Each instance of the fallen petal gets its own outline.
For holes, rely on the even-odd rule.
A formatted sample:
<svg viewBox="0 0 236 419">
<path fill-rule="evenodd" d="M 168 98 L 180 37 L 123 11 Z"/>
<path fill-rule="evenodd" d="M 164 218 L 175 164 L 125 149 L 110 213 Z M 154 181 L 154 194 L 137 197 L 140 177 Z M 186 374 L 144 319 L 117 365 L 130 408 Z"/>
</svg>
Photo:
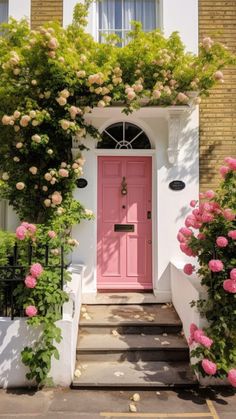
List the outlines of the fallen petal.
<svg viewBox="0 0 236 419">
<path fill-rule="evenodd" d="M 113 374 L 118 377 L 125 375 L 124 374 L 124 373 L 119 371 L 117 371 Z"/>
<path fill-rule="evenodd" d="M 79 378 L 81 375 L 81 371 L 78 369 L 76 369 L 74 374 L 75 376 L 75 377 Z"/>
<path fill-rule="evenodd" d="M 170 345 L 170 342 L 166 341 L 164 341 L 160 343 L 162 344 L 160 345 Z"/>
<path fill-rule="evenodd" d="M 134 405 L 136 404 L 130 403 L 129 408 L 130 412 L 134 412 L 133 413 L 137 412 L 137 407 Z"/>
<path fill-rule="evenodd" d="M 131 397 L 131 401 L 132 399 L 135 403 L 136 402 L 140 401 L 140 395 L 137 393 L 133 394 L 133 396 Z"/>
<path fill-rule="evenodd" d="M 119 336 L 119 332 L 118 334 L 117 330 L 113 329 L 115 330 L 112 330 L 111 334 L 114 336 Z"/>
</svg>

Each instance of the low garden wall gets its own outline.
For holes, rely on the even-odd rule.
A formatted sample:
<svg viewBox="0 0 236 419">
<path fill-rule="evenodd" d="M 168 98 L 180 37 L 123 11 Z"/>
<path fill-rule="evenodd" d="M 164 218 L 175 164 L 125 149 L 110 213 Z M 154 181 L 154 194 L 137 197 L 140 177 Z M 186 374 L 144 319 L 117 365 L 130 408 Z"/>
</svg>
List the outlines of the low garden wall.
<svg viewBox="0 0 236 419">
<path fill-rule="evenodd" d="M 207 327 L 207 320 L 201 316 L 194 306 L 193 308 L 189 305 L 192 300 L 196 301 L 203 298 L 207 296 L 206 290 L 201 286 L 200 281 L 197 275 L 187 276 L 183 271 L 183 267 L 177 266 L 171 262 L 171 282 L 172 298 L 172 302 L 182 322 L 183 326 L 183 331 L 186 338 L 188 341 L 190 334 L 190 327 L 191 323 L 195 323 L 198 328 L 202 328 Z M 219 378 L 209 377 L 204 378 L 196 373 L 198 381 L 201 385 L 206 386 L 229 385 L 228 380 L 220 380 Z M 191 358 L 191 364 L 193 364 L 197 361 L 193 358 Z"/>
<path fill-rule="evenodd" d="M 76 357 L 76 348 L 81 300 L 82 292 L 81 292 L 84 267 L 81 265 L 73 265 L 69 268 L 72 273 L 72 280 L 65 285 L 64 289 L 69 295 L 69 301 L 63 305 L 63 318 L 58 322 L 58 326 L 61 328 L 62 340 L 57 346 L 60 356 L 59 360 L 52 359 L 52 366 L 50 375 L 53 379 L 54 385 L 58 385 L 68 387 L 71 383 L 74 372 Z M 6 317 L 0 317 L 0 387 L 8 388 L 13 387 L 23 387 L 35 384 L 27 380 L 25 376 L 28 370 L 21 362 L 21 352 L 27 345 L 31 346 L 33 341 L 39 338 L 39 330 L 27 325 L 27 318 L 16 318 L 12 320 Z"/>
</svg>

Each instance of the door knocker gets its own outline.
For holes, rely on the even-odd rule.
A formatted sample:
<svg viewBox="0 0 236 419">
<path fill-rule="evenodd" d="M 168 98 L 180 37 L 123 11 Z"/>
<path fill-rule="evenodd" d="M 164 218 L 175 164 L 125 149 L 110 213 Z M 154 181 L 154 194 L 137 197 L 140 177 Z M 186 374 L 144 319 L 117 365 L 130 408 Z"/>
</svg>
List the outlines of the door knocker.
<svg viewBox="0 0 236 419">
<path fill-rule="evenodd" d="M 127 195 L 127 186 L 126 179 L 127 178 L 123 177 L 121 185 L 121 194 L 123 195 Z"/>
</svg>

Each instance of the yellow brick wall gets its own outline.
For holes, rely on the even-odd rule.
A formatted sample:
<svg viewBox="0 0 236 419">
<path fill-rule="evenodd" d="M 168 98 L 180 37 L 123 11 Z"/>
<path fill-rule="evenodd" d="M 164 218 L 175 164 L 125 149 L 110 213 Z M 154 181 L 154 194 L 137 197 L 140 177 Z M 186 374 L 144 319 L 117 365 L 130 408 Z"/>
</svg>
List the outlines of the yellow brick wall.
<svg viewBox="0 0 236 419">
<path fill-rule="evenodd" d="M 63 0 L 31 0 L 31 25 L 32 29 L 34 29 L 46 22 L 52 20 L 56 20 L 60 22 L 62 25 L 63 17 Z"/>
<path fill-rule="evenodd" d="M 215 188 L 217 185 L 219 167 L 224 157 L 229 156 L 236 156 L 236 67 L 231 67 L 224 71 L 225 77 L 225 83 L 214 88 L 209 98 L 204 99 L 200 107 L 200 189 L 205 190 L 211 188 Z M 200 40 L 205 36 L 210 36 L 214 39 L 221 41 L 236 53 L 236 0 L 199 0 L 199 30 Z"/>
</svg>

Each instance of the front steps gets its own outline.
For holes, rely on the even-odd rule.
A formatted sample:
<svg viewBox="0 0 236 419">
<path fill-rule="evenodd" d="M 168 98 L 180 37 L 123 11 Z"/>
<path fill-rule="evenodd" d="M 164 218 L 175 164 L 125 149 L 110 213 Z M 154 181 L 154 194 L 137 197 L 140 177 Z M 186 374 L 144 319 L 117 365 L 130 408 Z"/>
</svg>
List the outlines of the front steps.
<svg viewBox="0 0 236 419">
<path fill-rule="evenodd" d="M 80 388 L 99 387 L 116 387 L 123 388 L 145 387 L 193 386 L 196 382 L 189 365 L 189 352 L 187 343 L 181 334 L 182 324 L 174 309 L 170 305 L 154 304 L 149 303 L 140 305 L 133 304 L 89 305 L 82 307 L 78 341 L 77 346 L 77 362 L 74 380 L 71 386 Z"/>
</svg>

